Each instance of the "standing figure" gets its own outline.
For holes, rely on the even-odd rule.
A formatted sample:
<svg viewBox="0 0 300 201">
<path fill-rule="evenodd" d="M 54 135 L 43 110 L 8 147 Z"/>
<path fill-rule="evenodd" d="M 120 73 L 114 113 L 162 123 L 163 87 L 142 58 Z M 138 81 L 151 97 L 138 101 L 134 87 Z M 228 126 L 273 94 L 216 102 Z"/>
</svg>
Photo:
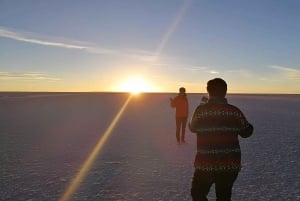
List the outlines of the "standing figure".
<svg viewBox="0 0 300 201">
<path fill-rule="evenodd" d="M 188 114 L 188 101 L 185 88 L 184 87 L 180 87 L 182 88 L 179 88 L 179 94 L 174 98 L 170 98 L 170 106 L 176 109 L 176 139 L 178 144 L 183 143 L 185 143 L 185 131 L 187 122 Z"/>
<path fill-rule="evenodd" d="M 192 182 L 191 194 L 193 201 L 208 201 L 207 196 L 212 185 L 215 184 L 216 200 L 225 201 L 231 201 L 232 188 L 235 181 L 241 168 L 241 151 L 238 136 L 246 138 L 252 135 L 253 131 L 253 127 L 246 119 L 242 112 L 236 107 L 227 103 L 227 99 L 225 99 L 227 91 L 227 83 L 222 79 L 216 78 L 207 82 L 207 88 L 209 98 L 206 104 L 200 104 L 194 112 L 189 125 L 191 131 L 197 134 L 197 152 L 194 163 L 195 169 Z"/>
</svg>

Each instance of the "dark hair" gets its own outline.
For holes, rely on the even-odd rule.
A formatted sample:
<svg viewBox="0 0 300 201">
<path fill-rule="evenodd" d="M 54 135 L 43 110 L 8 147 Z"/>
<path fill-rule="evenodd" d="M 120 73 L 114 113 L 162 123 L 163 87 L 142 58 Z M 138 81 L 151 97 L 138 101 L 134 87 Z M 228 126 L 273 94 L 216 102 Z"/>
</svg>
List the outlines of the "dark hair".
<svg viewBox="0 0 300 201">
<path fill-rule="evenodd" d="M 209 80 L 207 83 L 207 90 L 210 96 L 212 96 L 224 98 L 227 92 L 227 85 L 225 81 L 223 79 L 219 78 L 214 78 L 216 79 Z"/>
<path fill-rule="evenodd" d="M 179 90 L 179 92 L 181 92 L 185 93 L 186 91 L 187 90 L 183 87 L 180 87 Z"/>
</svg>

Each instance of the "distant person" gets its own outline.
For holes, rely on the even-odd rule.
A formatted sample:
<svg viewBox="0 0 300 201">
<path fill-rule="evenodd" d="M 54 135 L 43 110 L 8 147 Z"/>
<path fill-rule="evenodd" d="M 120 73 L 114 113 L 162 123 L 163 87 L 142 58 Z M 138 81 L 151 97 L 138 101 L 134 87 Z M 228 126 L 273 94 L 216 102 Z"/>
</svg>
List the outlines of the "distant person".
<svg viewBox="0 0 300 201">
<path fill-rule="evenodd" d="M 188 101 L 185 88 L 184 87 L 180 87 L 182 88 L 179 88 L 179 94 L 174 98 L 170 98 L 170 106 L 176 109 L 176 139 L 178 144 L 183 143 L 185 143 L 185 131 L 187 122 L 188 114 Z"/>
<path fill-rule="evenodd" d="M 227 103 L 225 98 L 227 90 L 227 84 L 223 79 L 215 78 L 207 82 L 207 89 L 209 97 L 207 103 L 199 105 L 194 112 L 189 125 L 191 131 L 197 134 L 197 152 L 194 163 L 195 169 L 192 183 L 191 194 L 193 201 L 208 201 L 207 196 L 212 185 L 215 184 L 216 200 L 221 201 L 231 201 L 232 188 L 235 181 L 241 168 L 241 152 L 238 137 L 239 135 L 244 138 L 250 137 L 253 132 L 253 127 L 246 119 L 242 112 L 236 107 Z"/>
<path fill-rule="evenodd" d="M 200 105 L 206 104 L 208 102 L 208 98 L 205 96 L 204 95 L 201 99 Z"/>
</svg>

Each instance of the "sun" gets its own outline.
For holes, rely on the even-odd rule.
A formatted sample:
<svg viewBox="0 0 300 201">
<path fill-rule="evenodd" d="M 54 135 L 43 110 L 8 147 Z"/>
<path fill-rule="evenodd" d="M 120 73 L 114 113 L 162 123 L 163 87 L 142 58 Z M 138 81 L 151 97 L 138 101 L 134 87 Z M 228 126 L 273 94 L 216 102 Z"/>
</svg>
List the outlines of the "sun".
<svg viewBox="0 0 300 201">
<path fill-rule="evenodd" d="M 154 91 L 154 87 L 147 81 L 144 79 L 140 77 L 131 77 L 124 81 L 120 86 L 120 91 L 124 92 L 128 92 L 132 94 L 139 94 L 143 92 L 152 92 Z"/>
</svg>

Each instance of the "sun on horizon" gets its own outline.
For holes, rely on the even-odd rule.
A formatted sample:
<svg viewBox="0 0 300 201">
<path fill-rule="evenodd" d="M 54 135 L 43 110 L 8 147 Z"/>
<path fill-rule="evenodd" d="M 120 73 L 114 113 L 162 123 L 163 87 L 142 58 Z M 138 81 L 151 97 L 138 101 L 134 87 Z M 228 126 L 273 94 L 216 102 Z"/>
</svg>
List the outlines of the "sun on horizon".
<svg viewBox="0 0 300 201">
<path fill-rule="evenodd" d="M 141 77 L 131 77 L 127 79 L 120 84 L 117 90 L 123 92 L 128 92 L 135 95 L 138 94 L 145 92 L 155 92 L 156 90 L 156 88 L 150 82 L 145 79 Z"/>
</svg>

